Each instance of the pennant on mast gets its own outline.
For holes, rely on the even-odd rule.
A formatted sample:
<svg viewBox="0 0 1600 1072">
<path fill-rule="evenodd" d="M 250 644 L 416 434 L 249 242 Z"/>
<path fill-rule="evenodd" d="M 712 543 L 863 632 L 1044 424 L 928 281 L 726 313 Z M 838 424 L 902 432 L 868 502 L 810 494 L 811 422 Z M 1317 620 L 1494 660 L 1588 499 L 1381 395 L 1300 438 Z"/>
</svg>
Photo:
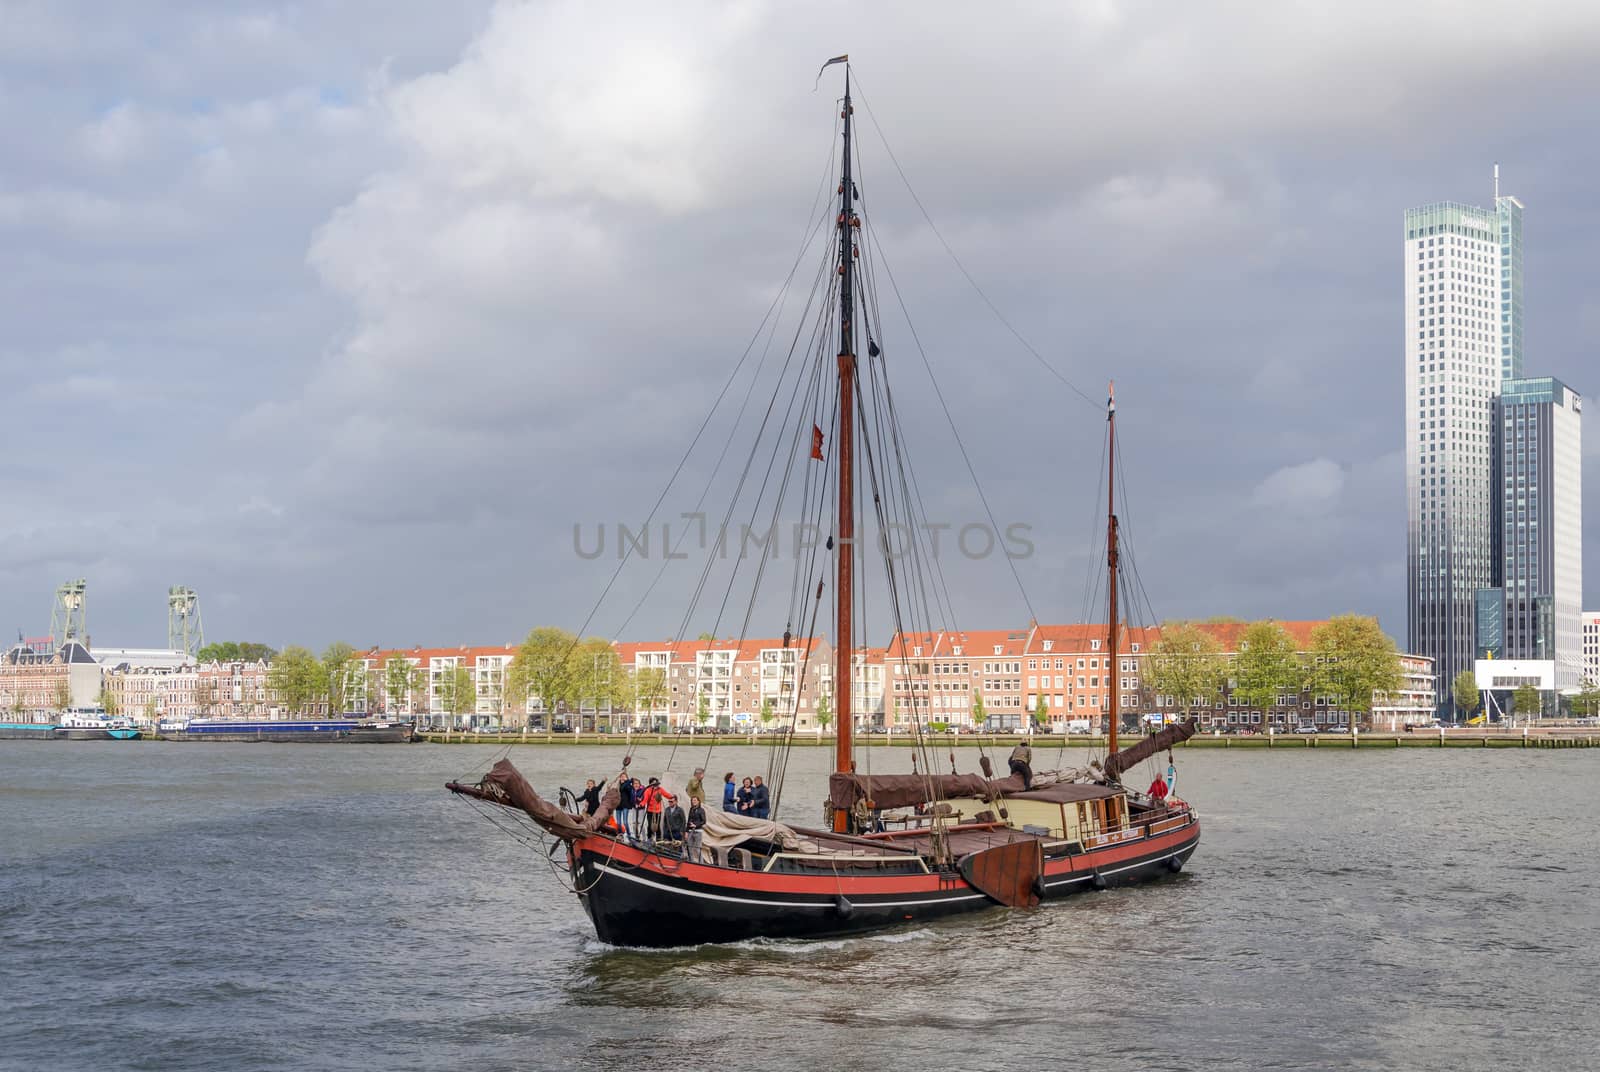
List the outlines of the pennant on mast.
<svg viewBox="0 0 1600 1072">
<path fill-rule="evenodd" d="M 837 64 L 844 63 L 848 63 L 848 54 L 844 54 L 832 58 L 826 61 L 819 69 L 814 90 L 820 83 L 820 77 L 827 67 Z"/>
</svg>

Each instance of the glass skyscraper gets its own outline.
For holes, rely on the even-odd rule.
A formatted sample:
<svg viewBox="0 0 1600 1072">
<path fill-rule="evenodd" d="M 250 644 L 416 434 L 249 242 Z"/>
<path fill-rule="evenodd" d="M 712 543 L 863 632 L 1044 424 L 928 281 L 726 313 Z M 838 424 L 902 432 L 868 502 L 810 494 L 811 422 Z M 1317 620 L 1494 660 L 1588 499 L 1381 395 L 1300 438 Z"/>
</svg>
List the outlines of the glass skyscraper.
<svg viewBox="0 0 1600 1072">
<path fill-rule="evenodd" d="M 1501 506 L 1501 581 L 1504 592 L 1504 655 L 1509 658 L 1555 660 L 1557 688 L 1575 688 L 1582 679 L 1582 628 L 1581 397 L 1556 378 L 1545 377 L 1503 380 L 1497 413 Z"/>
<path fill-rule="evenodd" d="M 1555 659 L 1559 687 L 1576 684 L 1581 643 L 1581 398 L 1554 378 L 1524 379 L 1523 204 L 1498 192 L 1498 168 L 1493 208 L 1442 201 L 1405 212 L 1405 332 L 1408 625 L 1408 650 L 1434 658 L 1441 709 L 1448 706 L 1453 678 L 1489 652 L 1498 657 Z"/>
<path fill-rule="evenodd" d="M 1500 491 L 1495 470 L 1495 406 L 1502 378 L 1522 374 L 1522 204 L 1497 193 L 1492 209 L 1445 201 L 1405 212 L 1405 334 L 1408 626 L 1408 651 L 1434 658 L 1440 703 L 1447 704 L 1454 675 L 1473 666 L 1479 590 L 1497 586 Z"/>
</svg>

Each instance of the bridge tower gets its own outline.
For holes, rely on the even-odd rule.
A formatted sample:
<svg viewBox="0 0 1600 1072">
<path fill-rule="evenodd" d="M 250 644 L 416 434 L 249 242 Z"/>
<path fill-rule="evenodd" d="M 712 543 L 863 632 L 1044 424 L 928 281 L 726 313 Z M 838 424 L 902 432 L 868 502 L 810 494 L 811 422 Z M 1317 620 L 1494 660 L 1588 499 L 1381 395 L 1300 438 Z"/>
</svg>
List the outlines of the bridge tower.
<svg viewBox="0 0 1600 1072">
<path fill-rule="evenodd" d="M 62 583 L 56 590 L 50 633 L 57 647 L 75 641 L 87 647 L 89 642 L 88 637 L 86 613 L 86 581 L 81 578 Z"/>
<path fill-rule="evenodd" d="M 168 649 L 176 651 L 183 651 L 192 657 L 197 657 L 199 649 L 204 646 L 203 631 L 198 596 L 192 588 L 185 586 L 169 587 L 168 602 Z"/>
</svg>

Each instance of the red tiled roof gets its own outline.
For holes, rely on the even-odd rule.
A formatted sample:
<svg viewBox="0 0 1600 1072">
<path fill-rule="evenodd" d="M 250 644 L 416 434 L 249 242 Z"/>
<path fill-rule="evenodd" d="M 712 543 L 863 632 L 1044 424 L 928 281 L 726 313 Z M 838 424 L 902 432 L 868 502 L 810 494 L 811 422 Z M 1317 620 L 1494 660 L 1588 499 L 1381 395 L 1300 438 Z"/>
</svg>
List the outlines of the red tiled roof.
<svg viewBox="0 0 1600 1072">
<path fill-rule="evenodd" d="M 512 644 L 491 646 L 471 646 L 399 649 L 372 649 L 368 651 L 355 653 L 355 658 L 369 661 L 373 666 L 382 666 L 394 657 L 405 657 L 420 666 L 430 665 L 433 659 L 453 657 L 469 663 L 482 656 L 506 655 L 515 656 L 519 646 Z"/>
</svg>

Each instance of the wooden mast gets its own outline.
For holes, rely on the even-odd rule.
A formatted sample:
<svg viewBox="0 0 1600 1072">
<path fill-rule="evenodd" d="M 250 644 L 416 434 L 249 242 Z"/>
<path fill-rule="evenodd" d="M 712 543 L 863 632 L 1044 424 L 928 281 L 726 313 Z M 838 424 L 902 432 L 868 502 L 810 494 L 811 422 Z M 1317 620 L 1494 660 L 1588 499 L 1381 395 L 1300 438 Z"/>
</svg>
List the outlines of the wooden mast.
<svg viewBox="0 0 1600 1072">
<path fill-rule="evenodd" d="M 1107 677 L 1110 708 L 1110 718 L 1107 749 L 1109 758 L 1118 752 L 1119 694 L 1117 673 L 1119 656 L 1118 599 L 1118 535 L 1115 511 L 1115 452 L 1116 448 L 1114 386 L 1108 383 L 1107 419 L 1108 423 L 1108 520 L 1107 539 L 1108 561 L 1108 668 L 1111 672 Z"/>
<path fill-rule="evenodd" d="M 847 63 L 843 104 L 843 163 L 839 194 L 839 306 L 840 344 L 838 358 L 839 398 L 837 440 L 838 473 L 837 508 L 835 661 L 834 688 L 836 719 L 836 772 L 847 773 L 852 769 L 853 701 L 853 539 L 854 529 L 853 434 L 856 361 L 853 330 L 854 236 L 857 219 L 853 211 L 854 188 L 851 176 L 851 140 L 852 108 L 849 87 L 849 69 Z M 848 827 L 848 811 L 836 808 L 833 818 L 834 831 L 845 832 Z"/>
</svg>

